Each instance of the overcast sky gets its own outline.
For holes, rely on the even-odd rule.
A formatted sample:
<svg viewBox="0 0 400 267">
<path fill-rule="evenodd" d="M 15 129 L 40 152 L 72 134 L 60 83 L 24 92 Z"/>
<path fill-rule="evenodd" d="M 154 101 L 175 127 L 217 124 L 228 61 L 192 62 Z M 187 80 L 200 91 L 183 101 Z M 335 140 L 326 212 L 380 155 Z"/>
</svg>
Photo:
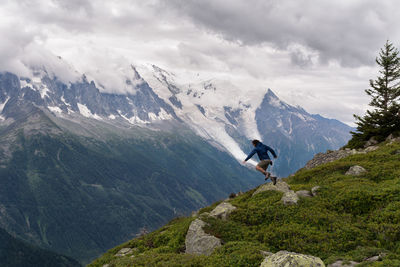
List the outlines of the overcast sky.
<svg viewBox="0 0 400 267">
<path fill-rule="evenodd" d="M 369 100 L 364 91 L 368 86 L 368 80 L 376 77 L 377 71 L 374 60 L 379 50 L 389 38 L 396 47 L 400 47 L 400 6 L 397 1 L 383 0 L 326 0 L 313 1 L 309 0 L 163 0 L 116 0 L 112 1 L 92 0 L 0 0 L 0 70 L 12 71 L 22 75 L 27 71 L 23 64 L 47 64 L 55 68 L 59 67 L 47 53 L 60 56 L 80 72 L 91 72 L 99 70 L 113 82 L 112 74 L 131 63 L 137 64 L 147 62 L 155 64 L 177 73 L 199 73 L 206 78 L 228 79 L 245 90 L 260 90 L 260 94 L 270 88 L 281 98 L 291 104 L 300 105 L 308 111 L 353 124 L 352 113 L 363 114 Z M 66 80 L 70 79 L 71 73 L 63 72 Z"/>
</svg>

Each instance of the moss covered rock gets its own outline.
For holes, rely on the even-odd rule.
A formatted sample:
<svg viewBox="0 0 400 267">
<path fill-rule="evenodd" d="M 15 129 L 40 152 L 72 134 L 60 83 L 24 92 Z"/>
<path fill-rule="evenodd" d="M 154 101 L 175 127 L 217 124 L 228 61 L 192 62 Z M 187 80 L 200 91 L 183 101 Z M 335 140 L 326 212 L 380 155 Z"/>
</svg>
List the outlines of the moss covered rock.
<svg viewBox="0 0 400 267">
<path fill-rule="evenodd" d="M 265 258 L 265 260 L 261 263 L 260 267 L 305 267 L 303 266 L 311 267 L 324 267 L 325 265 L 321 259 L 313 256 L 300 254 L 292 252 L 284 251 L 280 251 L 270 256 Z"/>
</svg>

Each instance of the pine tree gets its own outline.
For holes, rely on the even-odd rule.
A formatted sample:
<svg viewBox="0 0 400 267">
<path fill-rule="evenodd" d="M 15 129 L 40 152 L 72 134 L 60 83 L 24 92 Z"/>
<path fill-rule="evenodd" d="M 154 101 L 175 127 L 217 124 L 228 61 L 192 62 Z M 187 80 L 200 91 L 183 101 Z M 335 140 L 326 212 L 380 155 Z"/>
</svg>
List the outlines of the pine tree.
<svg viewBox="0 0 400 267">
<path fill-rule="evenodd" d="M 365 117 L 355 116 L 357 127 L 357 132 L 352 132 L 353 137 L 348 146 L 360 146 L 372 137 L 379 141 L 384 140 L 389 134 L 393 133 L 400 132 L 400 64 L 399 51 L 388 40 L 376 58 L 376 62 L 380 68 L 379 75 L 376 80 L 370 80 L 370 88 L 364 91 L 372 98 L 369 104 L 374 110 L 367 110 Z"/>
</svg>

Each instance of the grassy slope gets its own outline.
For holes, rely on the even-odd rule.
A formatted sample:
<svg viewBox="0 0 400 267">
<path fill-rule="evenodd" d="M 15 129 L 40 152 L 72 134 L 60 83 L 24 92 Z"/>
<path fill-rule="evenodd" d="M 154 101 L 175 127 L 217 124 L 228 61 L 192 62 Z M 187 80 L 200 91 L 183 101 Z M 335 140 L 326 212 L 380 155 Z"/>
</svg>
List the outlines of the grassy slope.
<svg viewBox="0 0 400 267">
<path fill-rule="evenodd" d="M 311 189 L 314 185 L 321 185 L 321 190 L 318 196 L 311 198 L 302 198 L 296 206 L 284 206 L 280 201 L 282 193 L 267 191 L 251 197 L 253 190 L 232 200 L 232 204 L 238 207 L 227 222 L 211 218 L 205 220 L 210 224 L 205 231 L 223 239 L 225 244 L 210 256 L 195 256 L 183 254 L 185 234 L 190 223 L 194 218 L 178 218 L 156 231 L 137 239 L 132 240 L 109 251 L 89 266 L 101 266 L 107 262 L 112 266 L 259 266 L 263 258 L 259 250 L 276 251 L 285 250 L 318 256 L 327 264 L 339 259 L 361 261 L 366 258 L 384 252 L 388 254 L 383 261 L 376 262 L 372 266 L 400 266 L 400 154 L 396 154 L 400 149 L 400 142 L 388 145 L 382 144 L 379 150 L 365 154 L 354 155 L 338 161 L 319 166 L 311 170 L 302 170 L 287 180 L 293 190 Z M 367 169 L 368 173 L 358 177 L 343 175 L 352 165 L 360 165 Z M 123 247 L 136 247 L 135 257 L 118 257 L 112 256 Z M 204 209 L 200 212 L 211 210 L 217 203 L 212 206 Z"/>
</svg>

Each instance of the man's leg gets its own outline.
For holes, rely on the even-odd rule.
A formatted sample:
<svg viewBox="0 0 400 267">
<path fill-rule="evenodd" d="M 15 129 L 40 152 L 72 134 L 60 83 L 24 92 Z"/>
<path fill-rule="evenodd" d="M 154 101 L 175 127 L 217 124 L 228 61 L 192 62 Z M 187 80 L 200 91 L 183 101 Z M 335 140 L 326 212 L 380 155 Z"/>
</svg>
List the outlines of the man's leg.
<svg viewBox="0 0 400 267">
<path fill-rule="evenodd" d="M 256 169 L 265 175 L 265 179 L 268 179 L 270 175 L 271 174 L 266 171 L 269 164 L 269 161 L 267 160 L 262 160 L 257 164 Z"/>
</svg>

